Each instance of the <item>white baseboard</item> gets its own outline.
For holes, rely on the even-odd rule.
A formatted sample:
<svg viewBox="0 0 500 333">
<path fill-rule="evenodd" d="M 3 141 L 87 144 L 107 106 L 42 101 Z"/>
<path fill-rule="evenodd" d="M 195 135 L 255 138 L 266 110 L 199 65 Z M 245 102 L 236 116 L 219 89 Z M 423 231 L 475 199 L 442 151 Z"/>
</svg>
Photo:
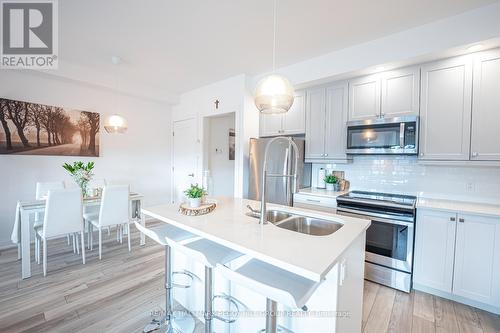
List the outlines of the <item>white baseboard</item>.
<svg viewBox="0 0 500 333">
<path fill-rule="evenodd" d="M 413 282 L 413 289 L 435 295 L 444 298 L 474 307 L 490 312 L 500 315 L 500 308 L 490 305 L 486 304 L 459 296 L 449 293 L 438 290 L 422 285 Z"/>
<path fill-rule="evenodd" d="M 0 241 L 0 250 L 4 250 L 17 247 L 17 245 L 13 243 L 9 240 L 7 241 Z"/>
</svg>

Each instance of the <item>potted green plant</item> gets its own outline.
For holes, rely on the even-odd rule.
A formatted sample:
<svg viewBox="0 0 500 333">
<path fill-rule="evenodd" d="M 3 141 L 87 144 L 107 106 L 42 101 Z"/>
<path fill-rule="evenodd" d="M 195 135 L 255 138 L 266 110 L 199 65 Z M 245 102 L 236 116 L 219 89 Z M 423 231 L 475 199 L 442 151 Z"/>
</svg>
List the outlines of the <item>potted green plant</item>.
<svg viewBox="0 0 500 333">
<path fill-rule="evenodd" d="M 194 184 L 196 185 L 191 184 L 191 186 L 184 192 L 189 201 L 189 204 L 191 208 L 195 208 L 200 207 L 202 199 L 202 198 L 205 194 L 205 190 L 201 187 L 199 187 L 198 184 Z"/>
<path fill-rule="evenodd" d="M 336 176 L 332 175 L 327 175 L 324 179 L 324 180 L 326 184 L 326 190 L 329 191 L 334 191 L 335 189 L 335 185 L 337 184 L 337 180 L 338 180 Z"/>
</svg>

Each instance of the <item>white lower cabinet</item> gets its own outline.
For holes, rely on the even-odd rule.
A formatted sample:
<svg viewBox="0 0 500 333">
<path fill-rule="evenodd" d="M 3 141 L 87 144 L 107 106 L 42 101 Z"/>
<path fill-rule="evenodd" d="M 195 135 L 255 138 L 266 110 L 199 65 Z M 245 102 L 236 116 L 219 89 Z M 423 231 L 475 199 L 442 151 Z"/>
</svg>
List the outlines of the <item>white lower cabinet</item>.
<svg viewBox="0 0 500 333">
<path fill-rule="evenodd" d="M 456 239 L 455 262 L 453 286 L 453 293 L 476 301 L 500 307 L 500 217 L 496 218 L 465 214 L 459 214 L 458 218 Z"/>
<path fill-rule="evenodd" d="M 418 210 L 415 241 L 415 254 L 414 277 L 414 282 L 420 284 L 439 290 L 450 293 L 452 289 L 456 225 L 456 213 L 445 212 L 430 210 Z"/>
<path fill-rule="evenodd" d="M 417 215 L 415 253 L 414 285 L 416 289 L 427 289 L 443 293 L 441 295 L 498 313 L 500 312 L 500 217 L 495 217 L 419 208 Z"/>
</svg>

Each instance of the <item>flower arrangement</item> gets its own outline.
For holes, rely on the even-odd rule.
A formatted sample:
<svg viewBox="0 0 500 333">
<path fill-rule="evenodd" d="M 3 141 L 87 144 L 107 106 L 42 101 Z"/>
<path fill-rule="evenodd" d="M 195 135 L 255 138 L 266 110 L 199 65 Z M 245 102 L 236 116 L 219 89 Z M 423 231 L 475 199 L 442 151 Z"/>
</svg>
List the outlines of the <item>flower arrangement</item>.
<svg viewBox="0 0 500 333">
<path fill-rule="evenodd" d="M 192 183 L 191 185 L 184 193 L 189 200 L 190 204 L 190 207 L 195 208 L 199 207 L 201 204 L 202 197 L 206 194 L 206 192 L 203 187 L 199 187 L 198 184 L 193 185 Z"/>
<path fill-rule="evenodd" d="M 92 171 L 94 167 L 94 162 L 89 162 L 86 164 L 80 161 L 79 161 L 72 164 L 64 163 L 63 168 L 68 171 L 71 175 L 73 179 L 82 190 L 83 197 L 87 196 L 87 188 L 88 184 L 94 175 Z"/>
</svg>

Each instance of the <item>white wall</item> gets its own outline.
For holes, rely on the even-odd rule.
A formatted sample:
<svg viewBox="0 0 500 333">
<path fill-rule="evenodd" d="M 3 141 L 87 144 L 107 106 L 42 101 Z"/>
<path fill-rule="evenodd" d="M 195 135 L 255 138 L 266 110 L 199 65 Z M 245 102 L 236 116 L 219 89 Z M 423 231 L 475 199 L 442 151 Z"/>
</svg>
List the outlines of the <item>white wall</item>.
<svg viewBox="0 0 500 333">
<path fill-rule="evenodd" d="M 14 219 L 16 200 L 34 200 L 36 181 L 64 180 L 73 183 L 61 165 L 65 162 L 80 160 L 86 161 L 91 160 L 95 161 L 95 178 L 105 178 L 113 181 L 131 184 L 131 190 L 144 194 L 146 205 L 168 202 L 170 198 L 170 187 L 171 111 L 168 105 L 119 94 L 94 86 L 86 85 L 63 79 L 18 71 L 2 71 L 0 77 L 0 97 L 97 112 L 101 113 L 100 150 L 100 157 L 92 158 L 49 156 L 28 156 L 0 155 L 0 246 L 8 245 Z M 127 133 L 120 135 L 106 134 L 102 126 L 104 118 L 111 113 L 118 113 L 127 118 L 129 126 Z"/>
<path fill-rule="evenodd" d="M 235 113 L 231 113 L 227 115 L 210 117 L 208 122 L 209 124 L 208 149 L 208 168 L 211 174 L 213 183 L 213 196 L 233 196 L 234 188 L 234 174 L 235 160 L 229 160 L 229 129 L 235 129 Z"/>
<path fill-rule="evenodd" d="M 207 117 L 221 115 L 235 112 L 236 149 L 235 164 L 234 187 L 234 195 L 237 197 L 243 197 L 248 186 L 248 144 L 250 137 L 254 137 L 258 136 L 259 114 L 253 103 L 252 92 L 247 88 L 252 81 L 247 76 L 242 74 L 204 86 L 186 93 L 180 96 L 180 103 L 173 107 L 172 121 L 192 118 L 196 118 L 199 124 L 197 136 L 199 143 L 198 155 L 203 160 L 199 167 L 195 181 L 201 183 L 202 169 L 208 165 L 207 159 L 208 155 L 203 152 L 204 143 L 207 139 L 207 133 L 203 133 L 204 124 Z M 219 108 L 215 109 L 214 100 L 220 100 Z"/>
<path fill-rule="evenodd" d="M 427 165 L 418 163 L 416 157 L 392 157 L 388 156 L 368 157 L 355 157 L 353 164 L 313 164 L 312 171 L 312 187 L 317 186 L 317 175 L 320 167 L 327 168 L 345 172 L 345 178 L 351 182 L 351 189 L 358 190 L 410 194 L 443 199 L 484 202 L 498 204 L 500 200 L 500 167 L 494 167 Z"/>
</svg>

